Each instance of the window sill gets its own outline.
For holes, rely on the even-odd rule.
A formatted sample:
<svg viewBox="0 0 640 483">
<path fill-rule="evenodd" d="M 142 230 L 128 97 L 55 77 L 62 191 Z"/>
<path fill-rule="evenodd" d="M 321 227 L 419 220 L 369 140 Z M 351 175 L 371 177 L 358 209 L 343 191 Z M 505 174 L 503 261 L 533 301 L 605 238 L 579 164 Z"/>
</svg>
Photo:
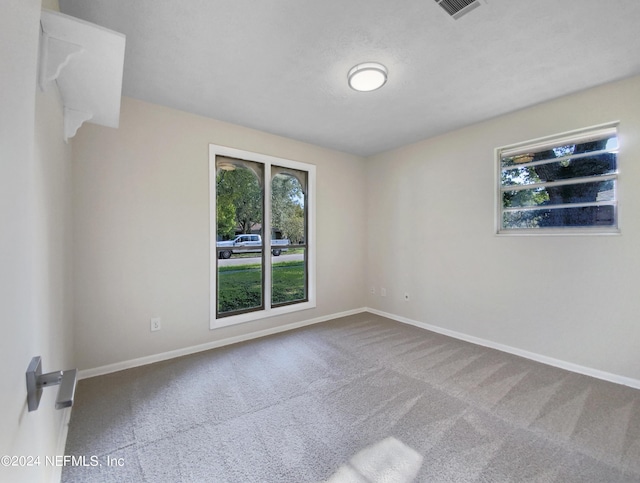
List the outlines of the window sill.
<svg viewBox="0 0 640 483">
<path fill-rule="evenodd" d="M 315 301 L 308 301 L 302 303 L 290 305 L 236 315 L 215 319 L 211 319 L 210 324 L 210 330 L 214 330 L 247 322 L 259 320 L 282 315 L 296 312 L 311 309 L 316 307 Z"/>
<path fill-rule="evenodd" d="M 586 236 L 604 236 L 621 235 L 621 232 L 619 228 L 602 229 L 603 228 L 593 229 L 589 228 L 577 229 L 563 228 L 557 229 L 550 228 L 546 229 L 529 229 L 507 230 L 500 230 L 495 234 L 500 237 L 505 236 Z"/>
</svg>

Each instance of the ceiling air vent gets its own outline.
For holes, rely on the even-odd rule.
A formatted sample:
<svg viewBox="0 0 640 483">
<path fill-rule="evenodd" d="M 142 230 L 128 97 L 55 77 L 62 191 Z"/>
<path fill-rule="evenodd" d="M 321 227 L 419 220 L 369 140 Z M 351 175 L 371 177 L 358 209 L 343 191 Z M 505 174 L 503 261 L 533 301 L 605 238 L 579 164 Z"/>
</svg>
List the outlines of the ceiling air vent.
<svg viewBox="0 0 640 483">
<path fill-rule="evenodd" d="M 455 19 L 457 19 L 479 6 L 480 6 L 479 0 L 435 0 L 447 13 Z"/>
</svg>

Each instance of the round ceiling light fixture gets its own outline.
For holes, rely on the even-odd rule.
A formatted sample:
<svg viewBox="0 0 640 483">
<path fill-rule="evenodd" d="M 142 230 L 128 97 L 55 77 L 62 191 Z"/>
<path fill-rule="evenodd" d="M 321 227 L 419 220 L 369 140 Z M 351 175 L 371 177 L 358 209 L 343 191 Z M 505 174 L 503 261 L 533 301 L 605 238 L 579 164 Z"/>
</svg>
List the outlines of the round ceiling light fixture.
<svg viewBox="0 0 640 483">
<path fill-rule="evenodd" d="M 351 88 L 358 91 L 366 92 L 378 89 L 386 83 L 387 79 L 387 68 L 381 64 L 373 62 L 368 62 L 356 65 L 348 72 L 348 81 Z"/>
</svg>

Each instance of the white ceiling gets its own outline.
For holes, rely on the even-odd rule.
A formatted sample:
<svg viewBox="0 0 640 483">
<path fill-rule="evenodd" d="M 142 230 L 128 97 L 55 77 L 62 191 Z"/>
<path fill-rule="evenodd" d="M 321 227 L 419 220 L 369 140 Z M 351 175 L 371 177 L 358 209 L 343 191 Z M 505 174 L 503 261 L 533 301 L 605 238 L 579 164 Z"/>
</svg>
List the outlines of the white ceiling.
<svg viewBox="0 0 640 483">
<path fill-rule="evenodd" d="M 123 95 L 351 153 L 368 156 L 563 95 L 617 79 L 640 74 L 640 0 L 480 0 L 481 6 L 455 21 L 433 0 L 151 0 L 59 0 L 62 12 L 126 34 Z M 368 61 L 382 62 L 389 69 L 389 80 L 382 89 L 364 94 L 348 88 L 346 76 L 351 66 Z"/>
</svg>

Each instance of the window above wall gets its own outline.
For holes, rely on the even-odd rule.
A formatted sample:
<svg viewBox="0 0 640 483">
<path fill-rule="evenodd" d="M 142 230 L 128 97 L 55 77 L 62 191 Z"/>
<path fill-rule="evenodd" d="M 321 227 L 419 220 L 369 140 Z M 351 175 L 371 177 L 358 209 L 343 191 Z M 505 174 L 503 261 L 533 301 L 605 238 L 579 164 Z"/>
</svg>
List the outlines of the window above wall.
<svg viewBox="0 0 640 483">
<path fill-rule="evenodd" d="M 496 152 L 497 172 L 497 233 L 502 234 L 583 234 L 618 233 L 618 147 L 617 122 L 498 148 Z"/>
</svg>

